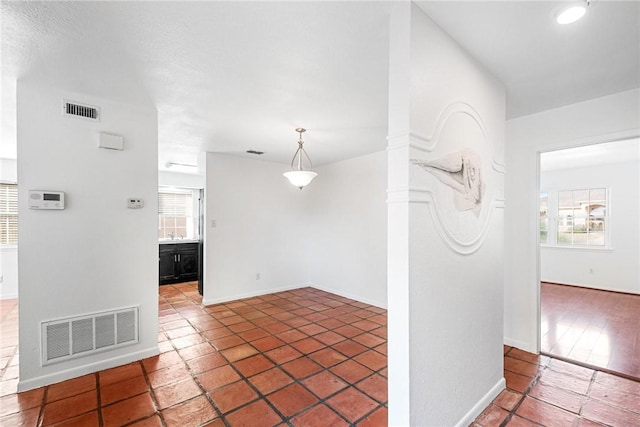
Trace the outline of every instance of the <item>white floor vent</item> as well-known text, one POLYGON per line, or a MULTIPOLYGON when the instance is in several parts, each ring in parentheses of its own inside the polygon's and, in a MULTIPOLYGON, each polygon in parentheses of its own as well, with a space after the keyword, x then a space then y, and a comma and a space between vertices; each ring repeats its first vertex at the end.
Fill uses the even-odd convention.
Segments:
POLYGON ((128 345, 139 342, 138 329, 138 306, 124 309, 97 313, 88 315, 50 321, 41 323, 42 346, 43 352, 42 364, 46 365, 128 345))

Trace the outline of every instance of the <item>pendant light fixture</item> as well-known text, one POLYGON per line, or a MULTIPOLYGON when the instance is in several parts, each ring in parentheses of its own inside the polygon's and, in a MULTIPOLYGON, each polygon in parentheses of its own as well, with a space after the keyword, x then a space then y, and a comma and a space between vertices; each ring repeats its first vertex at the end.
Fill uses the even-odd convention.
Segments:
POLYGON ((295 131, 299 133, 298 148, 295 153, 291 162, 292 171, 287 172, 283 174, 293 185, 301 189, 310 183, 317 175, 317 173, 312 171, 312 164, 311 160, 303 147, 304 142, 302 139, 302 134, 307 130, 303 128, 296 128, 295 131), (308 169, 305 170, 303 163, 308 162, 308 169))

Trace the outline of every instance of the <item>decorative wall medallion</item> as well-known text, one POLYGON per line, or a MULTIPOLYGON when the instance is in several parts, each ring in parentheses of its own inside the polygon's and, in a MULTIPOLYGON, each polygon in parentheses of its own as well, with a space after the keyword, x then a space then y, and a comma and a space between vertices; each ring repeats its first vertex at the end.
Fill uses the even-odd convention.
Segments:
POLYGON ((481 174, 480 156, 471 149, 463 149, 432 160, 423 160, 411 159, 411 163, 420 167, 431 174, 444 184, 451 188, 453 192, 454 207, 459 211, 471 211, 478 216, 480 211, 484 189, 481 174))
POLYGON ((493 209, 502 205, 502 201, 496 197, 495 178, 503 173, 492 156, 492 148, 489 143, 484 125, 478 113, 468 103, 455 103, 450 105, 440 114, 432 137, 417 137, 418 143, 411 146, 425 153, 418 158, 411 158, 410 162, 418 173, 413 173, 412 200, 428 203, 437 230, 443 241, 457 253, 468 254, 475 252, 482 244, 486 235, 493 209))

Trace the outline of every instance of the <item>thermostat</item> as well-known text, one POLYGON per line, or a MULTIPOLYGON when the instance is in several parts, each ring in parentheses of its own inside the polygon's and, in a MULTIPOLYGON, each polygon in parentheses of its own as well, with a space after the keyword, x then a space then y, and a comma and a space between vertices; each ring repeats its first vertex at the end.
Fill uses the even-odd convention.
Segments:
POLYGON ((129 209, 139 209, 144 207, 144 202, 142 199, 138 198, 130 198, 128 199, 127 200, 127 204, 129 209))
POLYGON ((54 210, 65 209, 65 193, 60 191, 52 191, 30 190, 29 193, 29 209, 54 210))

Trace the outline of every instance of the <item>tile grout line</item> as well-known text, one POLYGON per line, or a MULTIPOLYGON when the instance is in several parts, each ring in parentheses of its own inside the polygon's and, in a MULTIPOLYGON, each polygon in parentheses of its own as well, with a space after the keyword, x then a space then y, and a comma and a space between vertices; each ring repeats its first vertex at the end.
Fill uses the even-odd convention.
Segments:
MULTIPOLYGON (((348 420, 341 414, 335 411, 332 406, 326 404, 326 401, 336 395, 351 387, 359 391, 355 384, 347 382, 347 388, 339 390, 324 398, 320 398, 312 392, 310 393, 319 399, 312 405, 304 408, 288 417, 284 416, 270 402, 265 395, 264 395, 250 382, 248 377, 244 376, 233 364, 234 362, 228 361, 229 363, 240 376, 245 379, 249 386, 257 392, 260 398, 267 401, 276 411, 281 417, 283 421, 290 424, 291 420, 302 413, 319 405, 323 404, 328 407, 331 411, 335 413, 343 419, 350 424, 349 420, 348 420)), ((306 326, 310 324, 316 325, 322 327, 322 325, 318 325, 318 323, 314 321, 309 321, 310 323, 305 324, 298 327, 293 326, 285 321, 290 319, 281 320, 277 319, 280 322, 286 323, 291 329, 279 333, 284 333, 291 330, 296 330, 301 332, 305 334, 305 338, 292 342, 284 342, 283 346, 276 347, 271 350, 287 346, 291 347, 298 351, 292 344, 296 342, 304 340, 304 339, 313 338, 313 335, 309 335, 302 331, 300 331, 300 327, 306 326)), ((324 366, 318 364, 318 365, 322 367, 321 371, 315 372, 306 377, 298 379, 299 378, 292 378, 294 384, 298 384, 306 390, 308 390, 303 381, 315 375, 317 375, 321 372, 329 371, 329 368, 325 368, 324 366)), ((317 364, 315 361, 308 356, 311 354, 321 351, 325 349, 333 349, 332 346, 322 342, 325 347, 314 352, 305 354, 303 352, 301 356, 286 362, 285 363, 291 362, 295 360, 305 359, 317 364)), ((281 368, 282 365, 262 352, 257 349, 261 355, 262 355, 275 364, 274 368, 278 368, 283 373, 291 378, 289 374, 281 368)), ((381 405, 384 405, 384 403, 380 403, 375 399, 371 399, 377 404, 375 408, 364 416, 359 419, 353 423, 354 425, 358 422, 365 418, 372 413, 379 409, 381 405)), ((243 314, 236 311, 231 308, 228 309, 232 311, 244 319, 252 324, 257 328, 263 330, 259 325, 257 325, 251 321, 253 319, 247 319, 243 314)), ((385 368, 381 368, 376 371, 372 370, 372 373, 362 378, 357 382, 360 382, 377 374, 385 368)), ((356 360, 349 356, 343 355, 347 358, 339 363, 343 363, 348 360, 351 360, 356 363, 361 364, 356 360)), ((234 409, 234 411, 238 410, 254 402, 256 400, 253 400, 239 407, 234 409)), ((375 352, 382 355, 380 356, 386 356, 381 354, 372 347, 366 347, 370 350, 377 351, 375 352)), ((280 338, 268 331, 266 331, 271 337, 280 338)), ((272 317, 274 316, 270 315, 259 309, 255 309, 266 315, 272 317)), ((340 341, 339 342, 350 340, 350 338, 340 335, 345 339, 340 341)), ((243 340, 253 348, 250 341, 246 341, 245 339, 241 337, 243 340)), ((362 333, 354 336, 355 337, 371 331, 362 331, 362 333)), ((379 325, 379 326, 371 330, 377 329, 385 325, 379 325)), ((368 317, 373 317, 378 314, 375 313, 368 317)), ((249 358, 255 356, 253 355, 241 360, 245 360, 249 358)), ((371 398, 365 391, 364 395, 371 398)), ((288 385, 278 390, 282 390, 290 385, 288 385)), ((303 319, 308 320, 308 319, 302 315, 303 319)), ((367 319, 357 316, 362 320, 367 319)), ((343 305, 349 305, 351 304, 345 303, 343 305)), ((298 309, 306 308, 302 306, 298 309)), ((345 323, 346 326, 351 324, 345 323)), ((331 332, 336 333, 333 329, 331 332)), ((237 336, 239 333, 234 332, 237 336)), ((357 355, 364 353, 365 352, 359 353, 357 355)), ((363 308, 356 307, 356 308, 363 309, 363 308)), ((315 335, 319 335, 321 333, 315 334, 315 335)), ((277 389, 272 392, 275 393, 277 389)), ((327 311, 328 309, 321 311, 327 311)), ((289 310, 284 312, 290 312, 289 310)), ((256 306, 251 306, 254 308, 256 306)), ((326 332, 330 330, 324 331, 326 332)))
MULTIPOLYGON (((205 397, 215 409, 223 423, 224 423, 226 427, 232 427, 230 422, 227 420, 226 415, 218 406, 214 401, 210 393, 204 387, 198 379, 196 375, 189 368, 189 371, 195 381, 203 392, 205 397)), ((245 383, 257 393, 257 398, 244 403, 230 411, 227 413, 232 413, 240 410, 252 404, 261 400, 267 400, 247 379, 245 383)), ((224 358, 228 362, 224 365, 229 365, 239 377, 243 380, 244 376, 236 367, 233 363, 222 354, 220 349, 206 337, 203 337, 207 343, 213 347, 220 356, 224 358)), ((211 312, 207 314, 222 325, 224 325, 219 328, 225 327, 233 332, 230 336, 238 335, 238 333, 228 328, 230 325, 226 325, 220 321, 220 319, 215 318, 211 312)), ((280 416, 281 420, 285 420, 282 415, 269 401, 265 402, 279 416, 280 416)), ((201 334, 197 327, 186 318, 182 315, 181 315, 194 329, 198 330, 198 333, 201 334)), ((226 384, 214 390, 220 390, 235 383, 240 381, 235 381, 229 384, 226 384)), ((249 342, 240 337, 245 343, 251 345, 249 342)), ((241 315, 234 311, 235 310, 229 309, 237 315, 241 315)), ((245 320, 244 316, 240 316, 245 320)), ((219 329, 218 327, 213 329, 219 329)), ((251 347, 255 349, 255 347, 251 346, 251 347)), ((255 350, 259 351, 258 349, 255 350)))
MULTIPOLYGON (((205 398, 212 406, 226 427, 232 427, 231 423, 227 419, 226 415, 215 402, 210 394, 189 367, 186 361, 180 356, 187 367, 191 376, 198 386, 202 391, 205 398)), ((258 400, 254 399, 228 412, 234 412, 243 408, 257 401, 258 400)), ((237 374, 241 374, 226 357, 221 354, 221 357, 225 358, 228 364, 237 374)), ((206 342, 216 349, 217 353, 219 350, 206 338, 204 338, 206 342)), ((233 384, 238 381, 219 387, 215 390, 218 390, 233 384)), ((189 324, 193 326, 189 320, 183 317, 189 324)), ((196 396, 192 399, 198 398, 196 396)))
MULTIPOLYGON (((226 384, 218 388, 215 390, 220 390, 226 387, 241 381, 245 383, 257 394, 257 398, 244 403, 230 411, 227 413, 234 413, 252 404, 260 401, 264 401, 280 418, 283 423, 287 418, 250 382, 248 378, 244 376, 242 372, 235 366, 233 362, 228 359, 222 353, 220 357, 224 357, 227 362, 226 365, 229 365, 239 376, 242 379, 229 384, 226 384)), ((192 371, 189 369, 190 373, 204 394, 207 399, 215 409, 219 416, 223 422, 227 427, 232 427, 230 422, 227 420, 226 416, 215 403, 209 392, 205 389, 192 371)), ((220 350, 214 344, 210 342, 208 338, 204 337, 205 341, 214 347, 219 354, 220 350)), ((253 346, 247 341, 240 337, 247 344, 259 352, 258 354, 264 354, 253 346)), ((248 320, 240 314, 232 309, 229 310, 232 311, 243 318, 246 322, 248 320)), ((189 324, 197 330, 195 327, 188 319, 181 315, 189 324)), ((281 371, 279 364, 276 364, 274 368, 277 368, 281 371)), ((238 335, 238 333, 232 330, 233 334, 231 335, 238 335)), ((244 360, 254 356, 253 355, 246 358, 238 360, 244 360)), ((260 327, 251 322, 257 328, 261 329, 260 327)), ((218 321, 212 314, 208 314, 218 321)), ((228 326, 223 324, 222 328, 224 327, 228 328, 228 326)), ((286 375, 288 373, 282 372, 286 375)))
MULTIPOLYGON (((135 363, 139 364, 149 391, 150 397, 155 408, 157 408, 156 412, 148 417, 141 419, 143 420, 152 418, 157 412, 160 421, 162 426, 166 427, 166 422, 163 415, 158 403, 157 398, 155 395, 155 391, 152 386, 151 381, 148 375, 148 372, 141 360, 135 363)), ((133 422, 140 421, 137 420, 133 422)))
MULTIPOLYGON (((355 357, 371 351, 382 357, 388 357, 377 348, 387 344, 386 337, 381 336, 386 328, 386 323, 368 320, 374 324, 370 329, 362 329, 352 324, 383 315, 384 311, 375 311, 373 306, 348 299, 329 298, 326 292, 313 290, 307 294, 299 292, 278 293, 268 300, 260 300, 277 310, 269 314, 256 307, 257 303, 249 303, 236 307, 225 306, 225 310, 232 312, 253 326, 249 329, 236 331, 230 328, 233 324, 222 324, 214 312, 205 310, 195 299, 190 297, 181 290, 176 290, 183 295, 182 299, 171 302, 165 297, 160 301, 161 311, 168 312, 169 317, 174 315, 180 318, 171 321, 183 320, 196 332, 192 335, 198 335, 220 355, 247 386, 257 393, 257 398, 233 409, 229 413, 239 411, 246 406, 261 400, 267 404, 282 421, 291 425, 294 418, 322 404, 339 418, 351 425, 356 425, 378 410, 387 408, 388 401, 382 402, 357 387, 357 384, 378 375, 386 380, 386 376, 380 373, 386 369, 386 364, 378 369, 373 368, 358 361, 355 357), (274 393, 293 384, 297 384, 314 397, 315 402, 286 418, 280 411, 239 369, 235 364, 258 355, 275 364, 267 370, 256 372, 254 376, 271 369, 277 368, 279 372, 291 379, 292 383, 269 393, 274 393), (258 352, 247 357, 232 361, 206 337, 197 325, 189 320, 190 305, 199 310, 195 317, 209 317, 231 332, 230 336, 237 336, 244 343, 239 345, 247 345, 258 352), (354 362, 371 372, 353 382, 338 376, 345 383, 345 387, 321 399, 302 382, 323 372, 334 375, 330 369, 348 361, 354 362), (305 336, 294 341, 281 341, 281 344, 268 351, 284 347, 289 347, 300 353, 298 356, 281 364, 262 351, 254 347, 253 342, 239 334, 243 332, 256 329, 262 331, 270 338, 281 339, 275 334, 296 331, 305 336), (372 409, 351 423, 348 419, 326 402, 330 399, 351 388, 376 404, 372 409), (291 374, 281 366, 297 360, 305 360, 318 366, 320 370, 299 378, 291 374), (244 314, 259 312, 270 318, 275 323, 286 325, 288 329, 278 332, 270 332, 254 322, 255 318, 247 318, 244 314), (330 317, 310 319, 306 317, 335 309, 343 313, 338 316, 351 316, 352 320, 340 320, 340 325, 324 327, 320 322, 332 319, 330 317), (309 356, 324 350, 331 350, 341 355, 345 359, 330 366, 324 366, 309 356), (333 348, 334 345, 348 341, 360 345, 364 350, 350 356, 333 348), (322 346, 311 351, 296 348, 293 344, 308 339, 312 339, 321 342, 322 346), (305 314, 299 314, 293 317, 275 316, 307 308, 309 301, 316 307, 324 307, 305 314), (338 336, 342 339, 330 344, 324 341, 319 341, 316 336, 328 332, 338 336), (368 334, 382 342, 365 345, 353 339, 368 334), (346 326, 350 326, 358 331, 356 335, 344 336, 334 331, 346 326), (306 326, 315 326, 324 330, 311 335, 301 330, 306 326), (302 318, 306 323, 292 323, 295 318, 302 318), (239 312, 233 309, 248 307, 252 310, 239 312), (365 310, 369 313, 353 314, 365 310), (332 306, 331 302, 338 304, 332 306), (354 302, 360 305, 351 304, 354 302)), ((180 348, 176 347, 176 341, 183 337, 179 336, 172 340, 160 323, 160 331, 170 343, 170 347, 180 359, 201 392, 215 411, 217 416, 225 425, 230 426, 230 422, 226 419, 226 415, 222 413, 190 367, 180 351, 193 346, 189 345, 180 348)), ((153 418, 157 415, 160 422, 163 426, 167 425, 160 409, 155 390, 152 386, 148 370, 142 361, 136 361, 141 370, 146 386, 145 392, 148 392, 155 410, 153 414, 127 422, 128 425, 153 418)), ((93 373, 96 388, 97 420, 99 425, 104 425, 102 414, 103 408, 100 371, 93 373)), ((45 386, 39 407, 38 425, 42 424, 50 386, 45 386)), ((109 406, 143 394, 139 394, 108 403, 109 406)), ((71 419, 91 413, 75 414, 71 419)), ((230 384, 217 388, 222 389, 230 384)), ((178 402, 174 406, 185 402, 178 402)), ((158 354, 166 353, 168 350, 158 354)), ((240 302, 244 300, 233 301, 240 302)))
POLYGON ((572 359, 567 357, 555 355, 547 352, 540 352, 540 354, 558 360, 578 366, 598 372, 601 372, 630 380, 637 382, 640 382, 640 377, 635 377, 637 376, 627 374, 604 367, 601 367, 572 359))
POLYGON ((97 410, 98 423, 99 427, 104 425, 104 421, 102 415, 102 396, 100 384, 100 377, 99 372, 95 372, 97 373, 94 373, 95 377, 96 388, 97 410))
MULTIPOLYGON (((522 396, 514 406, 509 412, 508 416, 503 421, 500 425, 500 427, 505 427, 511 420, 515 416, 517 411, 531 391, 542 375, 548 368, 548 364, 543 365, 537 365, 543 369, 538 369, 538 373, 534 376, 525 390, 523 391, 522 396)), ((505 357, 509 355, 513 348, 513 347, 507 352, 502 356, 505 357)), ((514 358, 518 360, 523 360, 515 357, 514 358)), ((506 387, 505 390, 509 390, 506 387)))
POLYGON ((578 413, 580 419, 583 419, 582 415, 585 407, 590 398, 591 391, 596 380, 597 375, 598 371, 594 370, 588 387, 585 396, 585 402, 580 405, 580 409, 578 413))
MULTIPOLYGON (((173 340, 166 335, 166 331, 163 331, 171 343, 172 346, 178 355, 188 371, 191 378, 196 384, 202 392, 202 395, 214 409, 217 416, 213 421, 218 417, 226 427, 231 427, 231 425, 228 421, 223 413, 219 408, 205 388, 201 383, 196 374, 192 371, 187 362, 180 353, 178 348, 174 344, 173 340)), ((188 324, 201 334, 201 332, 178 310, 170 303, 171 306, 178 312, 182 319, 187 321, 188 324)), ((206 337, 203 337, 207 343, 217 349, 206 337)), ((196 396, 186 401, 191 401, 196 399, 200 396, 196 396)), ((174 406, 184 403, 185 402, 180 402, 174 406)), ((221 357, 225 357, 222 354, 221 357)))
POLYGON ((41 426, 43 424, 44 420, 44 413, 47 400, 48 390, 49 390, 49 386, 45 386, 44 391, 43 389, 43 394, 40 407, 39 414, 37 421, 37 426, 41 426))
MULTIPOLYGON (((358 391, 362 392, 357 388, 355 383, 346 382, 347 388, 339 390, 324 398, 319 398, 313 405, 306 407, 302 409, 298 412, 288 417, 281 416, 282 420, 286 422, 290 423, 292 419, 304 412, 317 406, 323 404, 328 407, 331 411, 335 413, 346 421, 350 424, 349 420, 348 420, 341 414, 336 412, 332 406, 326 404, 327 400, 349 388, 353 388, 358 391)), ((300 328, 311 324, 319 326, 326 330, 325 332, 332 331, 330 332, 336 333, 335 328, 330 330, 320 325, 315 321, 307 319, 304 315, 301 315, 304 319, 310 322, 303 325, 293 326, 289 323, 287 323, 287 319, 282 320, 275 318, 277 321, 282 322, 286 324, 291 328, 286 331, 279 332, 284 333, 288 331, 294 330, 299 331, 305 335, 305 338, 291 342, 286 342, 282 345, 274 348, 272 350, 283 347, 288 346, 293 348, 298 351, 292 344, 299 341, 310 338, 315 339, 314 336, 321 334, 310 335, 300 330, 300 328)), ((331 349, 335 351, 332 346, 324 342, 321 343, 326 346, 311 353, 302 353, 301 356, 284 363, 288 363, 295 360, 305 359, 317 364, 313 359, 310 358, 309 355, 314 353, 319 352, 325 349, 331 349)), ((307 379, 322 372, 330 371, 329 368, 318 364, 322 368, 319 372, 315 372, 304 378, 292 378, 295 384, 298 384, 306 390, 308 390, 306 386, 304 385, 303 380, 307 379)), ((342 306, 346 305, 356 308, 349 312, 345 312, 345 314, 353 313, 367 308, 370 305, 366 305, 363 307, 358 307, 348 303, 342 301, 342 305, 334 307, 328 305, 329 309, 317 311, 314 312, 319 313, 332 309, 337 309, 342 306)), ((254 389, 262 399, 267 400, 268 403, 271 403, 261 392, 250 383, 249 378, 245 376, 238 370, 233 366, 233 362, 229 362, 236 371, 240 374, 241 378, 243 378, 248 382, 252 389, 254 389)), ((374 398, 371 400, 376 403, 376 407, 352 424, 354 425, 358 422, 364 419, 369 415, 382 407, 384 407, 385 403, 380 403, 374 398)), ((350 339, 378 329, 384 326, 383 324, 379 324, 375 322, 378 326, 367 331, 356 327, 358 329, 363 332, 350 338, 339 335, 345 339, 338 342, 342 342, 350 339)), ((233 309, 236 307, 227 307, 228 309, 252 324, 259 329, 264 330, 263 328, 251 321, 254 319, 247 319, 243 314, 233 309)), ((281 368, 282 365, 267 355, 263 352, 258 350, 260 354, 277 364, 275 366, 282 372, 286 375, 290 377, 288 373, 281 368)), ((374 375, 379 375, 379 372, 385 368, 381 368, 377 370, 372 370, 371 369, 372 373, 358 380, 358 382, 361 382, 368 378, 372 377, 374 375)), ((257 308, 252 304, 244 303, 248 305, 255 309, 249 312, 259 311, 267 316, 274 318, 273 315, 266 313, 262 310, 257 308)), ((372 315, 367 317, 355 316, 361 319, 351 323, 359 321, 365 320, 369 318, 381 314, 371 311, 372 315)), ((358 361, 353 359, 353 356, 343 355, 347 358, 339 363, 344 363, 345 361, 350 360, 361 365, 358 361)), ((384 357, 387 356, 380 353, 373 347, 366 347, 369 351, 372 350, 384 357)), ((250 341, 249 341, 241 337, 247 344, 254 348, 250 341)), ((292 311, 294 311, 302 309, 307 307, 296 304, 300 307, 292 311)), ((280 338, 268 331, 266 331, 271 337, 280 338)), ((234 409, 234 411, 238 410, 254 401, 252 401, 238 408, 234 409)), ((364 395, 370 398, 373 398, 366 393, 365 391, 364 395)), ((345 326, 348 325, 352 325, 349 323, 343 322, 345 326)), ((255 356, 253 355, 241 360, 245 360, 249 358, 255 356)), ((284 389, 290 385, 288 385, 278 390, 284 389)), ((337 301, 336 299, 330 298, 331 300, 337 301)), ((287 310, 284 312, 291 312, 291 310, 287 310)), ((357 354, 358 355, 364 353, 365 351, 357 354)), ((313 396, 318 396, 311 392, 313 396)), ((239 333, 234 332, 237 336, 239 333)), ((277 411, 278 415, 281 412, 277 411)), ((365 368, 369 369, 368 367, 364 366, 365 368)), ((280 314, 279 312, 274 314, 280 314)), ((383 343, 378 344, 382 345, 383 343)), ((272 391, 275 393, 276 391, 272 391)))
MULTIPOLYGON (((500 427, 506 426, 513 418, 516 414, 517 409, 521 406, 525 398, 528 397, 544 404, 552 406, 560 410, 568 413, 575 417, 577 421, 584 420, 593 421, 583 416, 583 411, 587 402, 591 399, 591 391, 597 380, 599 373, 609 374, 621 379, 638 382, 636 379, 623 377, 615 374, 611 374, 602 370, 601 368, 595 369, 568 361, 562 360, 554 356, 545 354, 540 354, 549 358, 549 363, 545 365, 539 365, 544 367, 531 381, 529 385, 525 390, 521 397, 513 408, 501 423, 500 427), (593 371, 590 376, 587 390, 583 393, 578 392, 562 387, 553 387, 573 394, 585 401, 581 403, 577 412, 559 405, 555 402, 542 400, 529 394, 545 372, 550 371, 576 379, 587 380, 582 377, 570 372, 563 373, 550 367, 554 360, 571 364, 575 366, 593 371)), ((511 348, 503 356, 516 358, 518 357, 509 355, 513 348, 511 348)), ((536 423, 539 422, 523 417, 525 420, 536 423)), ((490 405, 496 405, 492 400, 490 405)), ((479 425, 474 421, 473 425, 479 425)), ((518 360, 529 361, 518 358, 518 360)), ((506 388, 515 392, 516 390, 506 388)))
MULTIPOLYGON (((324 398, 320 398, 317 403, 299 412, 302 413, 309 409, 319 405, 319 404, 323 404, 343 419, 350 425, 355 425, 365 419, 370 415, 382 407, 386 407, 386 402, 380 402, 372 396, 361 390, 356 387, 356 384, 361 382, 376 375, 380 375, 380 373, 384 368, 376 370, 371 369, 367 366, 362 365, 359 361, 355 360, 354 357, 365 353, 366 351, 350 356, 347 355, 333 348, 333 345, 346 341, 352 341, 362 345, 356 341, 353 341, 353 338, 357 337, 378 329, 384 326, 379 323, 377 327, 370 330, 363 330, 355 326, 350 325, 356 321, 349 323, 344 322, 346 327, 347 325, 359 329, 363 332, 362 333, 349 337, 339 334, 341 336, 345 339, 330 345, 320 341, 326 346, 322 349, 319 349, 311 353, 305 354, 302 357, 294 359, 295 361, 304 357, 313 363, 317 363, 308 356, 326 349, 330 349, 339 353, 346 357, 346 359, 329 367, 325 367, 319 364, 317 364, 323 368, 320 372, 316 372, 302 379, 294 379, 295 382, 298 383, 308 391, 307 387, 302 382, 302 381, 320 373, 321 372, 328 372, 334 375, 330 369, 331 367, 339 365, 349 360, 350 360, 372 371, 372 373, 360 379, 355 383, 346 382, 347 386, 346 388, 338 390, 324 398), (334 409, 331 405, 327 404, 327 401, 348 389, 348 388, 352 388, 362 393, 376 403, 376 407, 352 423, 334 409)), ((367 351, 374 351, 382 356, 387 357, 374 348, 387 342, 386 338, 384 342, 374 347, 366 346, 367 351)), ((366 318, 363 318, 359 316, 361 320, 365 320, 371 317, 373 317, 380 314, 372 311, 373 315, 366 318)), ((342 325, 338 328, 332 328, 330 331, 337 334, 335 330, 343 327, 342 325)), ((317 321, 311 321, 311 324, 317 325, 322 327, 322 325, 318 325, 317 321)), ((308 335, 307 338, 312 338, 315 335, 308 335)), ((361 310, 367 308, 359 307, 355 307, 361 310)), ((288 342, 284 345, 290 345, 294 343, 288 342)), ((294 342, 303 341, 306 337, 302 339, 294 342)), ((345 305, 356 306, 346 303, 343 304, 345 305)), ((293 329, 301 330, 299 328, 295 327, 293 329)), ((293 414, 291 418, 296 417, 293 414)), ((337 309, 339 307, 332 307, 337 309)), ((366 307, 370 307, 368 304, 366 307)), ((326 309, 321 311, 327 311, 326 309)), ((316 395, 311 391, 312 394, 316 395)), ((318 335, 321 333, 315 334, 318 335)))

